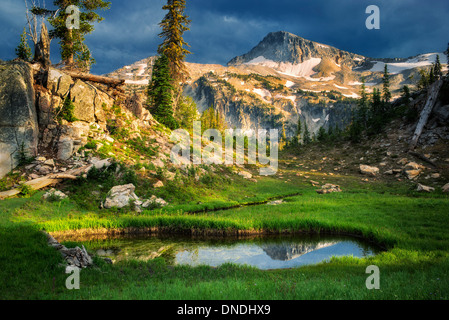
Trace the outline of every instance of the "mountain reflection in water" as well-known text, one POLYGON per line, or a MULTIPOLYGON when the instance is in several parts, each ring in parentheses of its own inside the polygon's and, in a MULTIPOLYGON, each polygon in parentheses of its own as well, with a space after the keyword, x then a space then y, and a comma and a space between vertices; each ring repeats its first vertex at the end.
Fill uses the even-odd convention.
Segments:
POLYGON ((337 244, 337 242, 322 242, 324 243, 310 244, 296 244, 286 243, 262 246, 263 251, 270 257, 274 260, 285 261, 293 260, 310 252, 323 248, 329 247, 337 244))
POLYGON ((171 265, 187 265, 194 266, 205 265, 217 267, 225 263, 229 263, 252 266, 261 269, 276 269, 291 268, 328 261, 332 257, 351 256, 361 258, 376 254, 378 250, 357 239, 347 237, 302 235, 300 236, 276 237, 240 239, 227 238, 203 239, 170 236, 170 237, 123 238, 101 241, 84 242, 86 246, 92 250, 96 251, 99 256, 111 258, 115 262, 132 259, 147 261, 161 256, 171 265))

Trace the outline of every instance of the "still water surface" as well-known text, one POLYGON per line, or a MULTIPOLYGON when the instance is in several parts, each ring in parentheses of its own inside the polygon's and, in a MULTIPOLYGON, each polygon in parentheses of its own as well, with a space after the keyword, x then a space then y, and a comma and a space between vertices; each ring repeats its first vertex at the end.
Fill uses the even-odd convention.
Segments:
POLYGON ((162 255, 171 265, 188 265, 192 266, 205 265, 217 267, 225 263, 229 263, 252 266, 263 270, 292 268, 307 265, 311 265, 330 260, 333 257, 351 256, 361 258, 377 254, 381 250, 357 238, 338 236, 298 235, 294 236, 275 236, 240 239, 230 238, 218 238, 210 239, 182 237, 178 236, 162 237, 149 236, 145 237, 127 237, 104 241, 92 241, 83 243, 100 256, 111 258, 114 262, 129 259, 148 260, 162 255))

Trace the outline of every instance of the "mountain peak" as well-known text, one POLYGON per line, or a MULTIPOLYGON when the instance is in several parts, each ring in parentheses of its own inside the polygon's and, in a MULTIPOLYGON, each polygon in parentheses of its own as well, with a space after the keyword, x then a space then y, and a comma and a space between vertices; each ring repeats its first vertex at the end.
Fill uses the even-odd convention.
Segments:
POLYGON ((347 65, 353 66, 354 62, 354 58, 359 58, 356 60, 363 60, 364 57, 351 53, 343 51, 333 47, 308 40, 286 31, 276 31, 268 34, 259 44, 246 54, 234 58, 227 65, 232 66, 251 63, 255 59, 259 61, 263 58, 278 63, 284 63, 299 64, 314 58, 327 59, 331 60, 338 64, 343 63, 347 65))

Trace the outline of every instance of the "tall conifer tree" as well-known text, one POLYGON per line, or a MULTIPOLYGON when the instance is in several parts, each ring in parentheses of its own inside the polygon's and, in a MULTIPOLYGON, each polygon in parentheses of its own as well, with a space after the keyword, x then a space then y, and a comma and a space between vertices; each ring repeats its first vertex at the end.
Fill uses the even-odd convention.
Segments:
POLYGON ((388 66, 389 65, 385 64, 384 74, 383 81, 383 99, 385 103, 389 103, 391 100, 392 96, 390 90, 390 82, 389 77, 388 66))
POLYGON ((25 61, 30 61, 32 57, 32 54, 31 49, 28 44, 26 29, 24 27, 24 30, 21 36, 21 40, 18 46, 15 50, 17 57, 25 61))
POLYGON ((158 53, 166 55, 169 61, 169 65, 172 77, 175 82, 184 82, 188 77, 188 72, 184 62, 187 55, 191 53, 190 51, 185 48, 190 46, 184 41, 183 36, 186 31, 190 30, 188 26, 191 22, 185 14, 186 0, 168 0, 166 5, 162 7, 164 10, 168 10, 168 12, 160 24, 162 31, 159 35, 163 40, 158 49, 158 53))
POLYGON ((172 93, 173 91, 172 80, 169 69, 169 63, 168 59, 165 55, 161 55, 156 61, 154 65, 152 79, 149 85, 148 92, 148 103, 152 114, 156 120, 172 130, 178 128, 178 124, 174 118, 172 93))
POLYGON ((434 76, 436 80, 439 80, 442 76, 442 66, 440 60, 439 54, 437 54, 436 59, 436 61, 434 67, 434 76))
POLYGON ((54 6, 59 9, 52 11, 45 8, 33 8, 32 13, 37 15, 46 16, 51 16, 47 19, 53 28, 49 33, 51 38, 56 38, 60 39, 60 45, 61 57, 68 66, 80 68, 85 70, 89 70, 91 66, 95 62, 88 47, 84 43, 85 39, 85 35, 92 33, 94 30, 94 23, 100 22, 104 19, 95 12, 100 9, 109 9, 111 3, 103 0, 53 0, 54 6), (72 5, 76 6, 80 10, 79 21, 79 29, 67 29, 67 21, 72 13, 67 13, 66 9, 72 5))

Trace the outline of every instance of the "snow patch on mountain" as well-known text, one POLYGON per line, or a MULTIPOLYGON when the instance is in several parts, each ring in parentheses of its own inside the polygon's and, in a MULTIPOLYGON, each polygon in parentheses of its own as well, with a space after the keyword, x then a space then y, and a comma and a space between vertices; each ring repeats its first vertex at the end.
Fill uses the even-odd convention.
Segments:
POLYGON ((428 54, 424 54, 408 60, 404 62, 396 63, 387 63, 376 61, 372 61, 376 64, 368 71, 375 72, 384 72, 385 65, 388 64, 388 70, 390 74, 398 74, 404 71, 415 68, 422 67, 430 66, 437 61, 436 60, 437 54, 440 58, 440 62, 443 64, 448 64, 447 58, 444 53, 430 53, 428 54))
POLYGON ((358 95, 359 94, 353 93, 349 95, 347 94, 341 94, 346 97, 351 98, 357 99, 361 97, 358 95))
POLYGON ((287 80, 287 81, 285 86, 289 88, 293 87, 295 84, 294 82, 287 80))
POLYGON ((298 64, 293 64, 289 62, 277 62, 267 59, 262 56, 260 56, 246 63, 246 65, 259 65, 269 67, 276 70, 280 73, 286 75, 297 77, 309 77, 316 73, 313 69, 321 63, 322 59, 320 58, 312 58, 308 60, 298 64))
POLYGON ((262 97, 266 102, 267 99, 265 98, 270 98, 272 97, 271 92, 265 89, 260 89, 254 88, 253 91, 255 93, 262 97))

